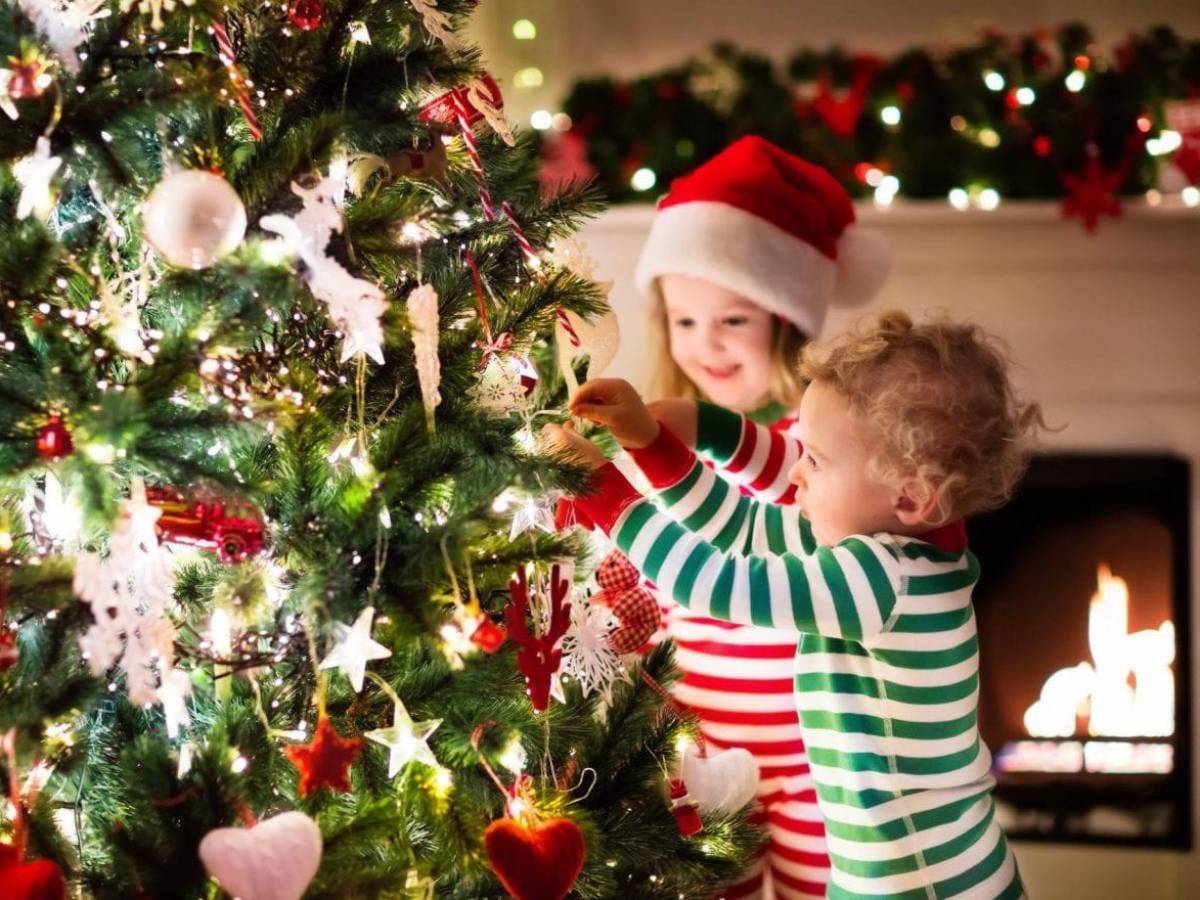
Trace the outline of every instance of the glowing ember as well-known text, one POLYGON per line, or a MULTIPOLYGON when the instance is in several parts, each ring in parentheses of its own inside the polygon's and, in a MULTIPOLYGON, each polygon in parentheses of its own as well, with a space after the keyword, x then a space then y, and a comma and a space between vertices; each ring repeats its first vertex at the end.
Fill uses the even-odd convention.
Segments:
POLYGON ((1169 736, 1174 733, 1175 686, 1171 666, 1175 657, 1175 632, 1173 622, 1165 621, 1156 629, 1128 634, 1128 587, 1123 579, 1113 576, 1106 564, 1098 567, 1098 589, 1090 601, 1088 634, 1092 660, 1054 672, 1043 685, 1040 698, 1025 711, 1024 724, 1031 737, 1073 737, 1077 732, 1077 717, 1088 715, 1088 734, 1098 737, 1169 736))

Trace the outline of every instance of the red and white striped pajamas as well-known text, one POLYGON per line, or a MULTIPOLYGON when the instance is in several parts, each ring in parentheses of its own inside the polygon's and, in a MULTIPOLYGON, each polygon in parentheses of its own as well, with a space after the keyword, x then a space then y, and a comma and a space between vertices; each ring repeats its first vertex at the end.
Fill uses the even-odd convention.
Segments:
MULTIPOLYGON (((660 596, 665 628, 656 638, 674 638, 681 677, 673 695, 698 716, 703 737, 714 749, 745 748, 752 753, 761 768, 756 821, 767 826, 770 844, 745 879, 718 896, 731 899, 769 897, 764 876, 769 870, 775 897, 784 900, 825 897, 829 868, 825 834, 800 730, 794 694, 794 666, 797 638, 794 633, 728 623, 696 615, 660 596)), ((791 419, 765 428, 708 404, 700 404, 698 448, 732 484, 763 501, 793 503, 795 490, 785 476, 801 452, 798 441, 783 435, 791 419)), ((747 553, 762 553, 765 549, 750 520, 735 521, 737 490, 729 495, 698 532, 717 545, 747 553)), ((676 507, 670 513, 683 522, 692 511, 676 507)))

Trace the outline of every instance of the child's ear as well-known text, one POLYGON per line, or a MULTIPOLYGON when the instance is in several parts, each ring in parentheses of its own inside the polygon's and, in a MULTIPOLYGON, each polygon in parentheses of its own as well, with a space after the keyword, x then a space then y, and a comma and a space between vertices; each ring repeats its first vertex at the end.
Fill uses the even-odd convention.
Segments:
POLYGON ((931 528, 938 526, 944 517, 941 505, 943 490, 941 485, 933 485, 913 479, 903 483, 894 501, 894 511, 898 520, 907 527, 927 526, 931 528))

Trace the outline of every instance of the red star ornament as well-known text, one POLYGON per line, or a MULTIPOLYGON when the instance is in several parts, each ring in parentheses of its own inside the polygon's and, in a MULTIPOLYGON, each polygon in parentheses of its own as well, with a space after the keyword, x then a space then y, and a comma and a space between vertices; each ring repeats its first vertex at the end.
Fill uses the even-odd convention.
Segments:
POLYGON ((1125 169, 1107 170, 1103 168, 1098 158, 1090 156, 1082 173, 1062 173, 1061 179, 1069 195, 1062 202, 1061 209, 1064 217, 1079 215, 1087 232, 1095 232, 1101 214, 1119 218, 1122 213, 1122 207, 1116 193, 1125 179, 1125 169))
POLYGON ((350 792, 349 766, 355 761, 363 746, 363 738, 344 738, 339 735, 326 717, 322 716, 319 721, 313 739, 309 744, 286 747, 284 753, 300 772, 299 789, 301 796, 307 796, 324 786, 340 792, 350 792))

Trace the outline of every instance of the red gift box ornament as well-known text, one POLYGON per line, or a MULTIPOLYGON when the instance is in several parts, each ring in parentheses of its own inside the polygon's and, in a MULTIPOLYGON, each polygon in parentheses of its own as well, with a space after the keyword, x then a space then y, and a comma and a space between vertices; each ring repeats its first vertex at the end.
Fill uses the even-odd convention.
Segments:
POLYGON ((571 890, 583 867, 585 852, 583 835, 578 826, 569 819, 561 818, 529 822, 507 817, 491 822, 485 833, 485 846, 491 866, 507 892, 517 900, 563 900, 571 890))
POLYGON ((458 128, 460 113, 467 125, 473 125, 485 117, 484 111, 473 103, 471 97, 472 86, 476 87, 479 96, 497 110, 503 109, 504 103, 499 85, 490 74, 483 74, 472 84, 458 87, 439 95, 422 106, 419 111, 419 120, 426 123, 451 128, 458 128))
POLYGON ((536 711, 543 711, 548 707, 551 682, 561 663, 562 652, 557 645, 569 627, 569 609, 566 601, 569 590, 569 581, 560 576, 560 567, 556 564, 551 568, 550 581, 551 602, 548 628, 544 634, 531 634, 526 619, 530 601, 528 581, 523 567, 518 570, 516 579, 510 581, 509 588, 511 599, 503 610, 510 637, 521 647, 517 657, 518 668, 524 674, 532 705, 536 711))
POLYGON ((702 831, 703 825, 697 809, 697 804, 691 800, 685 783, 680 779, 673 779, 669 782, 670 808, 675 818, 681 834, 685 837, 690 837, 702 831))

